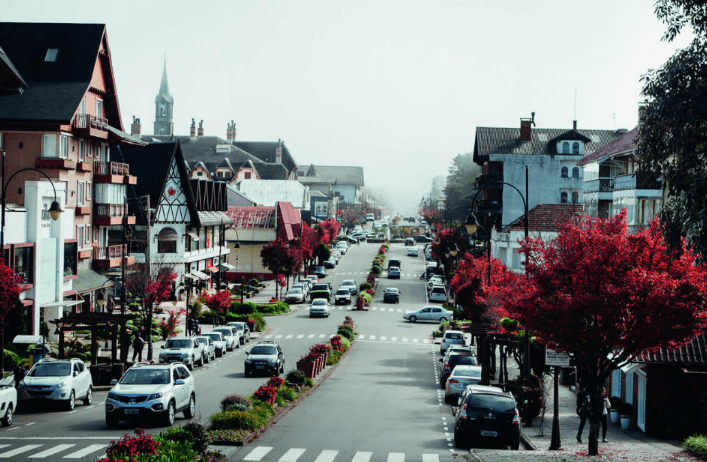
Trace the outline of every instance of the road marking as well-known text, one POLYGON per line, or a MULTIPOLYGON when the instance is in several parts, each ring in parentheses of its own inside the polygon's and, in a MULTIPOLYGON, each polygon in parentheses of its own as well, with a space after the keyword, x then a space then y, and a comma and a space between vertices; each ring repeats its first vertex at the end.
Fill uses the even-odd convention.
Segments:
POLYGON ((0 449, 6 447, 11 446, 10 444, 0 444, 0 449))
POLYGON ((397 337, 391 337, 391 341, 397 341, 397 337))
POLYGON ((293 334, 289 334, 284 338, 289 339, 290 339, 294 336, 293 334))
POLYGON ((270 447, 257 447, 252 451, 242 460, 247 461, 259 461, 274 448, 270 447))
POLYGON ((16 449, 6 452, 0 454, 0 458, 10 458, 18 455, 32 450, 42 446, 42 444, 30 444, 28 445, 22 446, 16 449))
POLYGON ((427 343, 425 344, 429 343, 429 339, 423 339, 423 343, 427 343))
POLYGON ((315 334, 310 334, 309 333, 308 338, 310 338, 310 339, 315 337, 315 334))
POLYGON ((363 340, 365 337, 365 335, 359 335, 358 338, 359 340, 363 340))
POLYGON ((375 340, 376 338, 376 336, 374 335, 370 335, 369 338, 371 340, 375 340))
POLYGON ((405 460, 405 454, 403 453, 389 453, 387 460, 387 462, 404 462, 405 460))
POLYGON ((325 334, 321 334, 320 333, 319 338, 323 338, 327 335, 325 334))
POLYGON ((103 449, 108 446, 104 444, 93 444, 79 451, 70 454, 62 457, 68 459, 79 459, 103 449))
POLYGON ((423 462, 439 462, 439 456, 436 454, 423 454, 422 461, 423 462))
POLYGON ((315 461, 316 462, 333 462, 335 458, 338 453, 338 451, 332 450, 325 450, 320 453, 320 454, 315 461))
POLYGON ((26 424, 26 426, 33 425, 37 423, 35 422, 30 422, 26 424))
POLYGON ((369 462, 372 456, 372 452, 357 452, 351 462, 369 462))
POLYGON ((281 335, 276 335, 275 338, 278 339, 282 338, 284 336, 280 334, 281 335))
POLYGON ((413 338, 413 343, 419 343, 419 339, 415 338, 414 340, 413 338))
POLYGON ((75 446, 75 444, 61 444, 54 447, 38 453, 27 457, 30 458, 45 458, 52 455, 65 450, 71 447, 75 446))
POLYGON ((377 309, 377 307, 372 307, 371 309, 374 311, 378 310, 377 309))
POLYGON ((290 448, 279 460, 279 462, 296 462, 299 458, 305 451, 305 449, 299 448, 290 448))
POLYGON ((301 334, 297 335, 297 338, 299 339, 304 338, 304 334, 301 334))
POLYGON ((382 341, 384 341, 388 338, 385 336, 381 336, 380 339, 382 341))
POLYGON ((408 338, 402 338, 403 343, 404 342, 408 342, 409 341, 408 338))

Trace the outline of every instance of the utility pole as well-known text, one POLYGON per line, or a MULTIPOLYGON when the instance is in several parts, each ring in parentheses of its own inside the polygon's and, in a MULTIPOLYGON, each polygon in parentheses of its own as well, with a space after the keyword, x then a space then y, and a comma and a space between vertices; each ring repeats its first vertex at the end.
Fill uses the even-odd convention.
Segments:
MULTIPOLYGON (((125 316, 126 312, 126 285, 125 264, 127 249, 127 197, 124 195, 124 202, 122 222, 123 226, 122 233, 121 265, 121 316, 125 316)), ((127 362, 128 354, 128 344, 126 328, 126 324, 122 324, 121 333, 121 351, 120 360, 123 364, 127 362)))

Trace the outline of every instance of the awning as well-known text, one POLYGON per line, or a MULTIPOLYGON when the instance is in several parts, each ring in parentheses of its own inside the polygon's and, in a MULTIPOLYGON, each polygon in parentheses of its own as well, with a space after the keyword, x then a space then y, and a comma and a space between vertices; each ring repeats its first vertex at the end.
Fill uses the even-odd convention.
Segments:
POLYGON ((104 275, 97 272, 92 269, 80 269, 76 279, 74 279, 72 285, 73 289, 79 292, 86 292, 96 290, 102 287, 113 287, 113 282, 104 275))
POLYGON ((192 240, 199 241, 199 237, 196 233, 192 232, 188 232, 187 234, 191 237, 192 240))
POLYGON ((228 263, 222 263, 219 267, 221 271, 225 271, 234 270, 236 269, 236 267, 228 263))
POLYGON ((18 335, 13 339, 12 343, 17 345, 24 344, 28 345, 33 344, 37 344, 46 343, 44 337, 39 335, 18 335))
POLYGON ((210 276, 200 271, 195 270, 190 273, 191 274, 199 279, 204 280, 209 279, 210 277, 210 276))
POLYGON ((43 305, 41 305, 41 309, 42 308, 68 307, 78 305, 83 303, 83 300, 65 300, 61 301, 56 301, 47 303, 43 305))
POLYGON ((198 211, 198 217, 201 227, 211 226, 226 225, 232 223, 233 221, 228 215, 223 212, 219 211, 198 211))
POLYGON ((73 290, 64 291, 63 294, 64 297, 67 297, 75 295, 79 295, 79 291, 78 293, 77 291, 72 289, 73 290))
POLYGON ((219 268, 215 266, 210 266, 206 268, 206 269, 213 273, 219 272, 219 268))
POLYGON ((196 276, 189 273, 183 275, 185 276, 183 277, 193 280, 199 279, 196 276))

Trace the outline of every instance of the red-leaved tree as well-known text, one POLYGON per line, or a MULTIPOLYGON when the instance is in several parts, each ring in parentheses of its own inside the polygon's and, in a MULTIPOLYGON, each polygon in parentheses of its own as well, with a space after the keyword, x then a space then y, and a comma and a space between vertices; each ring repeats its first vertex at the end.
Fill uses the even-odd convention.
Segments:
POLYGON ((655 220, 645 229, 633 234, 627 233, 626 214, 624 209, 620 214, 608 219, 587 218, 563 224, 557 238, 548 242, 532 238, 522 244, 522 252, 526 258, 527 283, 519 285, 519 290, 507 295, 505 304, 512 316, 520 321, 547 347, 570 353, 574 357, 580 379, 584 380, 591 397, 592 407, 590 422, 589 455, 598 455, 598 418, 602 411, 601 389, 612 371, 630 362, 641 352, 662 347, 672 348, 685 344, 702 332, 707 324, 707 313, 704 295, 707 288, 707 272, 704 266, 697 266, 691 252, 668 254, 659 223, 655 220))
MULTIPOLYGON (((150 278, 143 281, 144 284, 143 289, 140 293, 142 300, 142 312, 146 322, 147 328, 147 342, 148 348, 147 359, 151 360, 153 357, 152 332, 152 316, 154 307, 159 307, 160 304, 168 300, 172 291, 173 284, 178 275, 169 267, 159 268, 154 278, 150 278)), ((135 285, 132 290, 138 289, 135 285)))
POLYGON ((20 287, 21 278, 14 274, 13 270, 5 264, 3 259, 0 257, 0 372, 4 372, 4 333, 5 320, 8 313, 15 305, 15 303, 21 291, 21 285, 20 287))
POLYGON ((262 248, 260 255, 264 266, 270 270, 277 281, 280 275, 287 278, 295 273, 301 264, 301 253, 297 247, 290 247, 286 241, 282 239, 272 240, 262 248))
POLYGON ((215 316, 215 320, 214 324, 218 326, 220 316, 225 314, 231 306, 230 292, 226 290, 222 290, 210 295, 205 291, 200 294, 199 301, 209 307, 210 310, 214 312, 215 316))

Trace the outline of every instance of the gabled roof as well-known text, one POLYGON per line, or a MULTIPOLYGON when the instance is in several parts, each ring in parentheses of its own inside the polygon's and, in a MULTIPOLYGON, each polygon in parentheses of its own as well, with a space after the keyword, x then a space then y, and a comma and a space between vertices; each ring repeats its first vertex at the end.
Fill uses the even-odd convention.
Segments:
POLYGON ((0 92, 5 91, 23 91, 27 86, 27 84, 1 46, 0 47, 0 92))
POLYGON ((598 149, 591 154, 580 161, 578 165, 584 165, 588 163, 596 161, 604 157, 629 151, 635 150, 637 146, 638 127, 637 127, 627 132, 598 149))
MULTIPOLYGON (((569 220, 574 219, 583 212, 583 206, 580 204, 539 204, 531 209, 528 213, 528 226, 530 232, 559 232, 561 225, 569 220)), ((502 232, 519 231, 524 231, 525 216, 521 216, 503 229, 502 232)))
POLYGON ((281 164, 258 164, 254 167, 257 172, 260 179, 269 180, 286 180, 289 178, 287 176, 288 172, 285 166, 281 164))
POLYGON ((585 155, 590 154, 621 135, 621 132, 613 130, 578 130, 533 128, 531 132, 531 141, 520 141, 520 128, 481 127, 477 127, 474 149, 474 163, 483 163, 483 159, 491 154, 537 155, 541 154, 552 155, 564 155, 557 153, 556 141, 567 139, 584 139, 590 140, 584 144, 585 155), (582 138, 569 138, 576 135, 582 138))
POLYGON ((690 343, 675 349, 662 348, 649 352, 642 352, 635 360, 636 362, 647 363, 664 363, 690 365, 707 365, 707 335, 701 334, 694 338, 690 343))
POLYGON ((270 207, 265 207, 257 206, 253 207, 231 206, 226 213, 232 220, 234 228, 241 229, 275 229, 275 218, 276 214, 274 206, 270 207))
POLYGON ((229 159, 228 158, 224 158, 215 168, 227 168, 233 171, 235 170, 232 165, 229 159))
POLYGON ((251 160, 255 164, 264 163, 259 158, 237 147, 230 144, 225 140, 216 136, 205 136, 197 137, 193 140, 188 136, 154 135, 143 135, 142 139, 146 141, 156 141, 168 142, 179 141, 182 147, 182 151, 185 159, 191 163, 199 161, 220 163, 224 158, 228 158, 231 163, 237 165, 241 164, 247 160, 251 160), (217 145, 219 149, 227 149, 227 152, 217 152, 217 145))
POLYGON ((308 165, 302 167, 302 171, 305 172, 305 176, 298 176, 298 180, 304 184, 324 183, 342 185, 350 185, 363 186, 364 182, 363 167, 345 166, 338 166, 308 165))
POLYGON ((292 240, 301 234, 301 230, 300 229, 302 220, 299 211, 294 208, 290 202, 283 201, 276 204, 278 219, 278 225, 277 236, 288 241, 292 240))
POLYGON ((278 142, 258 142, 234 141, 233 145, 255 156, 263 162, 272 164, 276 163, 275 152, 278 147, 282 147, 282 163, 289 173, 297 168, 297 164, 283 141, 279 140, 278 142))
POLYGON ((99 49, 106 38, 105 25, 101 24, 23 23, 0 23, 0 45, 11 62, 27 84, 25 92, 0 93, 0 120, 25 121, 35 121, 68 124, 77 110, 84 95, 89 88, 97 60, 101 60, 110 97, 103 99, 106 117, 111 125, 122 130, 122 125, 114 85, 112 66, 106 40, 105 53, 99 55, 99 49), (57 50, 54 59, 46 59, 51 54, 48 50, 57 50))

